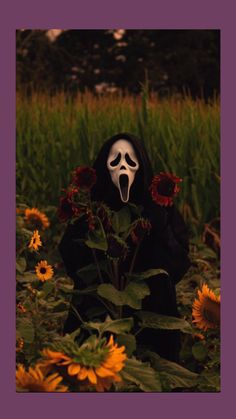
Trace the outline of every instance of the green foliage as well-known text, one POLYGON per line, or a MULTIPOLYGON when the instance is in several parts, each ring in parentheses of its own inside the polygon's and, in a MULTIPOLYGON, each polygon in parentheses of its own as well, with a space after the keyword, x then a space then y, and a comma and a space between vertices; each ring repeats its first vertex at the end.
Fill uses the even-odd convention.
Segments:
POLYGON ((148 286, 144 283, 136 282, 132 282, 127 285, 126 288, 122 291, 117 290, 112 284, 102 284, 98 286, 97 291, 100 296, 106 299, 111 302, 117 306, 127 305, 133 308, 137 309, 141 309, 141 300, 145 297, 150 294, 148 286))
POLYGON ((161 382, 163 387, 166 391, 174 389, 189 388, 194 388, 197 384, 198 374, 195 373, 187 369, 176 363, 167 360, 162 358, 155 353, 149 351, 147 354, 150 358, 153 368, 158 371, 161 382))
POLYGON ((107 241, 105 233, 101 222, 99 218, 97 216, 96 218, 96 228, 88 233, 88 238, 85 242, 86 245, 91 248, 105 251, 107 250, 107 241))
POLYGON ((112 332, 110 333, 120 334, 124 333, 129 332, 133 325, 133 318, 124 318, 116 320, 112 320, 108 317, 105 322, 101 323, 90 322, 86 322, 82 325, 85 327, 97 330, 101 336, 106 332, 112 332))
POLYGON ((125 364, 125 366, 121 373, 122 378, 126 381, 135 383, 139 389, 145 392, 160 392, 162 389, 160 381, 159 376, 155 371, 155 370, 150 367, 148 363, 144 363, 139 361, 135 359, 128 359, 125 364))
POLYGON ((151 312, 144 311, 140 311, 135 314, 142 320, 139 324, 142 328, 164 329, 171 330, 180 330, 184 333, 188 333, 192 334, 193 330, 190 325, 186 320, 179 318, 174 318, 176 317, 162 315, 151 312))

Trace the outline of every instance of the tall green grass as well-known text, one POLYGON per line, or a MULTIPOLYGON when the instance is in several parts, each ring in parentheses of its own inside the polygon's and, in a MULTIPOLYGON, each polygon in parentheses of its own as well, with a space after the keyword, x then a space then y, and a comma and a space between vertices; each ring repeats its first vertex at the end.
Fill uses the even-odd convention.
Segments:
POLYGON ((174 173, 183 178, 182 191, 178 198, 178 204, 186 219, 195 225, 197 229, 201 229, 204 223, 219 215, 220 143, 220 107, 218 98, 207 104, 200 100, 194 101, 188 97, 182 98, 175 97, 159 100, 157 96, 149 95, 144 91, 142 97, 122 96, 111 97, 107 96, 96 97, 88 92, 73 99, 62 93, 52 97, 36 93, 29 99, 20 94, 17 95, 17 137, 16 141, 17 163, 17 193, 24 196, 30 205, 45 207, 49 205, 57 205, 62 188, 66 187, 70 181, 70 173, 76 166, 92 164, 101 145, 107 138, 121 131, 128 131, 142 138, 149 153, 155 172, 166 171, 174 173))

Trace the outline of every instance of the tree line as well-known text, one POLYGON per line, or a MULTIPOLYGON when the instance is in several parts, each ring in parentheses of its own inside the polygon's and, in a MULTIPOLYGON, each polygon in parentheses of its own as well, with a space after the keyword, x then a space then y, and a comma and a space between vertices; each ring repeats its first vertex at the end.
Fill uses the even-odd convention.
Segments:
POLYGON ((48 30, 16 30, 16 75, 17 89, 30 93, 35 90, 53 93, 63 90, 72 93, 88 90, 99 93, 107 90, 111 92, 122 91, 137 94, 141 91, 143 82, 148 78, 150 88, 161 96, 165 96, 171 94, 187 92, 193 97, 203 97, 207 99, 220 93, 220 30, 214 30, 64 30, 53 41, 48 35, 48 30))

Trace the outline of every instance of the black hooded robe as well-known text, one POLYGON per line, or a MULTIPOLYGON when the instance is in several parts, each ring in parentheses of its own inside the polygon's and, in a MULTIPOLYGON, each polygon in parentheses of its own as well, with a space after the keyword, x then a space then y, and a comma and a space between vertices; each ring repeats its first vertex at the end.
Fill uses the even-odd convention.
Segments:
MULTIPOLYGON (((180 317, 177 308, 175 284, 179 282, 190 266, 188 255, 188 235, 186 226, 182 217, 174 205, 170 207, 163 207, 154 203, 150 197, 149 188, 153 175, 150 162, 143 144, 131 134, 123 133, 114 136, 105 142, 101 149, 93 166, 97 174, 97 181, 91 192, 92 200, 103 202, 113 210, 118 211, 125 204, 121 201, 119 191, 112 182, 107 167, 107 159, 111 147, 117 140, 122 139, 128 140, 134 147, 139 163, 139 169, 136 173, 135 179, 130 191, 130 197, 129 202, 143 207, 142 216, 149 219, 152 226, 151 233, 142 241, 134 268, 134 272, 141 272, 148 269, 161 268, 167 271, 170 276, 162 275, 155 276, 147 280, 150 291, 150 295, 144 298, 142 305, 143 310, 171 316, 180 317)), ((81 268, 93 262, 92 254, 90 249, 76 240, 83 238, 87 227, 80 221, 72 225, 68 225, 59 247, 60 252, 66 268, 67 274, 73 279, 76 289, 82 289, 87 286, 75 273, 81 268)), ((180 347, 180 331, 145 329, 137 335, 138 343, 148 347, 156 352, 161 356, 172 361, 178 362, 180 347)), ((94 301, 93 296, 72 299, 72 304, 77 306, 78 311, 83 319, 87 320, 86 311, 93 307, 94 301)), ((64 328, 64 333, 70 333, 81 325, 74 311, 70 310, 64 328)), ((124 272, 127 272, 134 248, 131 244, 128 256, 123 265, 124 272)), ((123 313, 128 316, 133 313, 130 308, 124 307, 123 313)))

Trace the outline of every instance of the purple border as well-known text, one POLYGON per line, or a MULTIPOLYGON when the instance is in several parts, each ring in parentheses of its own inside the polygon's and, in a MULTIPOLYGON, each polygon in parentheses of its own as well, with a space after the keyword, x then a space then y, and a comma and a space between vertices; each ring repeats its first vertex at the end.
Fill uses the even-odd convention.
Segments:
POLYGON ((233 148, 234 135, 235 101, 234 97, 236 68, 234 39, 235 11, 227 0, 220 5, 214 0, 199 0, 190 4, 189 0, 170 1, 166 0, 160 5, 157 0, 146 0, 142 2, 127 0, 120 0, 114 3, 110 0, 100 0, 96 3, 88 0, 82 4, 80 0, 68 0, 64 2, 41 0, 36 3, 28 0, 22 0, 14 5, 12 0, 8 0, 8 3, 1 7, 1 19, 0 32, 1 53, 0 80, 1 86, 0 103, 2 152, 0 166, 1 191, 5 193, 1 201, 1 263, 2 297, 0 306, 1 336, 0 350, 1 354, 0 392, 2 417, 23 419, 48 417, 63 418, 71 413, 80 416, 102 418, 110 417, 114 419, 128 416, 137 418, 162 416, 167 419, 173 416, 179 418, 191 418, 208 417, 221 418, 233 405, 234 378, 233 373, 233 346, 234 330, 229 323, 235 304, 235 296, 236 290, 233 261, 235 256, 233 237, 229 236, 233 228, 231 221, 235 213, 235 202, 232 198, 233 189, 230 184, 232 167, 234 167, 235 154, 233 148), (222 349, 222 393, 205 394, 201 393, 144 394, 140 393, 121 394, 16 394, 14 378, 15 312, 15 184, 15 28, 31 28, 139 28, 172 29, 176 28, 221 29, 222 51, 222 65, 221 69, 222 85, 222 125, 221 136, 222 142, 221 161, 222 181, 223 185, 221 198, 222 206, 222 268, 223 300, 228 302, 223 306, 222 349), (230 197, 230 207, 225 201, 230 197), (231 279, 230 289, 228 284, 231 279))

